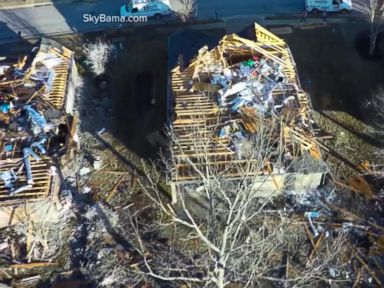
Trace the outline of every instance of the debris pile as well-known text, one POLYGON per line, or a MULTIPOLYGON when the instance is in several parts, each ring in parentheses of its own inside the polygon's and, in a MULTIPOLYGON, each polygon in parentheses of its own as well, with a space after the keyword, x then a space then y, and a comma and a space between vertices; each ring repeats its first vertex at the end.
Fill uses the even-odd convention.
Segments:
MULTIPOLYGON (((82 106, 84 110, 92 109, 96 111, 81 119, 88 128, 76 135, 77 119, 72 115, 74 78, 73 53, 54 42, 43 40, 42 45, 17 63, 0 63, 0 207, 0 250, 1 280, 10 283, 15 279, 24 285, 39 281, 44 275, 44 266, 56 269, 45 284, 53 284, 57 281, 76 279, 79 274, 86 284, 100 287, 177 285, 151 279, 143 258, 156 268, 170 267, 174 276, 173 264, 185 263, 185 274, 196 267, 206 267, 203 243, 175 225, 161 225, 165 218, 143 192, 142 164, 125 145, 114 138, 104 120, 96 110, 100 108, 86 89, 89 102, 82 106), (74 161, 72 145, 79 140, 82 144, 74 161), (58 201, 52 201, 60 186, 58 201), (59 175, 64 177, 64 183, 59 183, 59 175)), ((321 135, 311 117, 311 105, 307 94, 301 89, 292 57, 285 42, 255 24, 256 43, 234 35, 226 36, 212 52, 205 47, 186 69, 176 68, 172 71, 172 87, 175 104, 175 116, 172 126, 178 142, 171 142, 171 184, 179 184, 189 193, 199 192, 201 179, 194 168, 214 168, 223 179, 237 179, 244 176, 244 165, 265 159, 254 157, 254 138, 272 143, 270 157, 263 163, 264 167, 252 180, 265 176, 271 179, 267 188, 275 191, 283 188, 289 175, 296 179, 290 192, 270 201, 244 235, 249 242, 258 241, 271 231, 277 231, 267 244, 273 247, 270 254, 276 278, 282 285, 290 283, 301 273, 313 275, 323 283, 357 286, 372 283, 383 286, 383 248, 384 230, 377 219, 369 219, 345 208, 348 203, 335 194, 336 188, 312 189, 321 183, 326 172, 320 157, 321 135)), ((372 195, 377 207, 381 209, 379 199, 372 195)), ((260 266, 265 267, 265 258, 261 257, 260 266)), ((169 205, 175 212, 178 207, 169 205)))
POLYGON ((2 182, 0 189, 0 202, 16 202, 22 199, 27 200, 49 197, 52 189, 58 186, 53 182, 58 181, 56 169, 52 156, 64 155, 72 148, 74 127, 74 118, 71 114, 74 101, 74 83, 76 76, 76 69, 74 63, 73 52, 51 40, 42 39, 40 46, 33 49, 30 55, 21 57, 17 63, 0 64, 0 160, 0 178, 2 182))
POLYGON ((71 214, 69 210, 64 208, 60 205, 48 199, 44 199, 39 201, 20 206, 9 206, 3 207, 0 211, 1 226, 0 245, 0 259, 2 276, 0 280, 6 282, 19 280, 24 281, 39 280, 46 269, 51 269, 59 266, 57 259, 65 245, 65 235, 70 231, 67 231, 68 223, 71 218, 71 214), (33 274, 35 278, 30 278, 33 274))
MULTIPOLYGON (((284 90, 283 84, 285 78, 280 64, 274 64, 273 61, 262 57, 260 60, 258 56, 253 56, 252 59, 238 63, 229 68, 224 68, 220 74, 211 74, 211 84, 218 84, 223 88, 219 90, 219 103, 221 107, 225 107, 232 112, 239 112, 240 108, 245 106, 255 109, 261 114, 266 114, 268 109, 272 113, 279 114, 281 109, 285 103, 296 99, 292 96, 285 99, 280 99, 272 96, 273 90, 284 90)), ((209 71, 213 73, 217 71, 209 71)))
MULTIPOLYGON (((254 181, 265 181, 267 190, 277 192, 284 186, 284 197, 278 197, 263 222, 288 219, 294 236, 287 245, 299 245, 293 251, 309 250, 296 264, 310 263, 337 252, 326 251, 337 241, 341 259, 327 263, 322 268, 327 269, 330 284, 336 278, 357 287, 366 283, 383 286, 383 240, 382 211, 377 211, 382 202, 374 193, 363 173, 368 169, 363 169, 322 142, 333 137, 322 131, 313 119, 311 103, 307 93, 302 90, 292 55, 286 43, 255 23, 253 41, 234 35, 226 35, 214 49, 203 47, 186 68, 178 66, 171 71, 171 86, 173 101, 171 125, 170 171, 169 178, 175 203, 180 191, 190 196, 186 202, 197 202, 205 207, 204 184, 223 179, 243 179, 248 175, 254 181), (339 167, 348 166, 355 174, 354 186, 345 181, 326 178, 327 170, 324 159, 339 167), (262 161, 265 168, 254 174, 246 166, 262 161), (254 155, 255 147, 251 145, 256 140, 258 151, 269 151, 264 155, 254 155), (370 196, 365 199, 351 197, 351 191, 370 196), (358 207, 358 211, 349 211, 346 207, 358 207), (266 142, 271 145, 261 150, 266 142), (369 213, 367 206, 376 212, 369 213), (269 176, 270 181, 262 176, 269 176)), ((256 192, 261 197, 273 194, 264 192, 261 183, 256 192)), ((295 273, 293 263, 288 263, 286 274, 295 273)))
POLYGON ((114 287, 117 285, 125 285, 130 286, 141 281, 141 276, 133 272, 133 270, 130 266, 134 260, 132 256, 134 252, 131 246, 124 237, 119 235, 126 235, 122 232, 117 213, 104 204, 98 203, 91 206, 84 207, 84 213, 81 217, 81 222, 74 230, 71 236, 70 245, 73 249, 72 256, 68 261, 71 261, 66 265, 69 267, 80 269, 86 277, 88 281, 99 284, 99 287, 114 287))
MULTIPOLYGON (((2 231, 0 238, 4 277, 7 281, 13 279, 12 275, 29 275, 29 271, 57 266, 54 260, 64 245, 62 237, 67 223, 67 217, 73 201, 71 193, 65 193, 59 198, 60 186, 64 179, 61 174, 61 165, 73 156, 76 127, 76 118, 73 114, 75 91, 75 84, 77 75, 73 52, 52 40, 42 39, 39 46, 34 48, 27 56, 22 56, 16 61, 7 58, 0 62, 0 227, 2 231), (18 272, 21 268, 23 273, 18 272)), ((33 282, 39 278, 27 279, 33 282)))
POLYGON ((268 153, 264 171, 256 171, 256 176, 271 175, 276 178, 274 187, 264 189, 281 191, 283 187, 277 183, 284 182, 285 173, 292 173, 296 175, 295 189, 301 191, 315 188, 320 184, 321 176, 326 170, 321 161, 320 150, 317 141, 320 137, 311 118, 311 105, 308 95, 302 90, 296 73, 296 69, 290 50, 284 41, 255 23, 256 42, 242 38, 234 34, 225 36, 215 48, 209 51, 207 47, 203 47, 188 67, 182 70, 179 66, 172 70, 172 89, 174 101, 174 115, 171 127, 177 141, 172 143, 171 155, 170 159, 174 166, 170 178, 170 183, 193 183, 202 179, 192 166, 223 170, 223 176, 240 179, 249 157, 256 163, 263 157, 255 155, 252 143, 258 142, 271 147, 264 147, 268 153), (304 168, 307 177, 314 176, 308 181, 303 181, 301 174, 303 164, 309 156, 313 159, 312 163, 304 168), (237 167, 227 168, 235 163, 237 167), (209 160, 201 160, 207 156, 209 160))

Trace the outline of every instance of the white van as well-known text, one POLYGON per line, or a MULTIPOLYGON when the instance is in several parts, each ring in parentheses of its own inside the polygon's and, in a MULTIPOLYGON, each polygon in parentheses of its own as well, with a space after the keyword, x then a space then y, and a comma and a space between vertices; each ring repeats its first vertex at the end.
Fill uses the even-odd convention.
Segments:
POLYGON ((314 12, 314 13, 322 11, 333 12, 348 12, 352 10, 352 4, 351 0, 306 0, 306 10, 309 12, 314 12))

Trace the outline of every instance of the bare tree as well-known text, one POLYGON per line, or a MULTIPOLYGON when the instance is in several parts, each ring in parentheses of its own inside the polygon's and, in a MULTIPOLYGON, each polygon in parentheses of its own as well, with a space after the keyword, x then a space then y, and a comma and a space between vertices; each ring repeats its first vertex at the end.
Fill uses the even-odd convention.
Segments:
POLYGON ((384 21, 384 0, 355 0, 354 4, 354 8, 363 15, 365 20, 370 23, 370 37, 369 56, 372 56, 374 54, 377 41, 378 34, 380 30, 380 28, 384 21))
POLYGON ((108 63, 113 47, 108 43, 99 38, 94 42, 88 43, 84 45, 83 51, 86 58, 85 62, 90 68, 93 74, 94 73, 96 77, 105 73, 106 65, 108 63))
POLYGON ((384 89, 383 87, 379 87, 373 94, 369 107, 370 105, 373 109, 375 113, 374 118, 375 116, 376 123, 379 128, 383 130, 384 130, 384 89))
POLYGON ((182 21, 185 22, 192 18, 192 17, 196 16, 197 12, 197 1, 195 0, 177 0, 177 2, 175 6, 177 7, 177 13, 182 21))
MULTIPOLYGON (((146 181, 140 181, 143 190, 161 214, 160 221, 154 226, 174 229, 168 248, 161 249, 144 240, 143 236, 154 228, 140 222, 137 211, 131 211, 130 221, 136 238, 136 249, 143 259, 140 272, 160 280, 186 283, 191 287, 225 287, 231 284, 240 287, 261 287, 268 282, 292 287, 295 283, 299 288, 310 284, 312 288, 322 281, 328 281, 328 271, 334 265, 340 268, 339 257, 345 248, 345 235, 341 232, 329 238, 322 252, 300 264, 293 260, 298 253, 305 254, 310 246, 302 229, 302 225, 294 225, 301 222, 293 215, 293 209, 270 209, 274 202, 273 194, 261 200, 258 193, 269 180, 273 183, 273 176, 265 174, 267 162, 273 160, 277 167, 282 154, 280 144, 270 139, 270 129, 260 126, 258 135, 252 139, 252 145, 244 153, 245 164, 241 166, 230 160, 225 168, 218 170, 210 165, 208 151, 209 142, 202 145, 201 139, 196 138, 195 147, 201 156, 198 163, 194 159, 184 158, 183 163, 190 165, 195 174, 200 176, 200 180, 193 184, 177 185, 176 189, 179 206, 171 206, 158 189, 162 176, 157 170, 145 169, 146 181), (242 176, 230 182, 222 171, 234 171, 236 169, 242 170, 242 176), (197 205, 190 204, 198 201, 204 199, 197 205), (193 250, 190 243, 196 243, 193 250)), ((184 150, 181 140, 171 131, 172 143, 184 150)))

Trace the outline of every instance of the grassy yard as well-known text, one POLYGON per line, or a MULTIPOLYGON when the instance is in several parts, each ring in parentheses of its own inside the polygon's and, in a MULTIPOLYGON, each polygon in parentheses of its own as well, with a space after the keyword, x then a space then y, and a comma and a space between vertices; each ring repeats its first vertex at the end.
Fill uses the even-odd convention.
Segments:
POLYGON ((314 29, 297 29, 291 34, 284 36, 290 46, 297 64, 303 88, 310 93, 313 103, 315 109, 322 110, 344 111, 362 120, 369 121, 371 111, 363 107, 367 100, 371 97, 371 93, 380 85, 384 85, 384 43, 379 43, 382 50, 383 59, 376 61, 370 61, 362 58, 356 49, 358 36, 368 28, 365 24, 357 23, 348 23, 321 27, 314 29))
POLYGON ((343 24, 319 27, 314 29, 295 29, 292 34, 284 35, 291 49, 298 68, 299 75, 304 89, 309 92, 315 109, 313 116, 316 123, 325 131, 334 136, 332 140, 327 141, 327 144, 344 158, 355 164, 367 159, 370 163, 383 163, 374 155, 383 149, 381 135, 370 123, 373 119, 373 111, 367 104, 373 93, 380 85, 384 85, 384 41, 379 42, 379 48, 383 57, 375 61, 365 60, 357 50, 359 35, 366 30, 367 25, 359 23, 343 24))

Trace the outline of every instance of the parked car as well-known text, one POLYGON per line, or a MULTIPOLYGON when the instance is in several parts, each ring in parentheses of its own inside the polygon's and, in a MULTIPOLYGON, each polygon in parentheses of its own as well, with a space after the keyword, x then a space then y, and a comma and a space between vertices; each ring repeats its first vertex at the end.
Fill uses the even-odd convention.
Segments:
POLYGON ((348 12, 352 10, 352 4, 351 0, 306 0, 305 6, 307 11, 310 12, 316 13, 317 12, 324 11, 324 10, 328 12, 348 12))
POLYGON ((127 5, 131 5, 133 9, 134 8, 138 8, 139 10, 141 9, 148 4, 156 2, 162 2, 168 6, 168 7, 172 7, 170 5, 170 0, 128 0, 130 1, 126 1, 127 5))
POLYGON ((157 19, 159 19, 164 16, 170 15, 172 12, 169 6, 164 3, 160 1, 156 1, 158 2, 151 2, 145 5, 140 6, 140 9, 137 5, 135 8, 132 4, 132 2, 126 5, 121 6, 120 12, 120 16, 126 17, 133 16, 140 16, 153 17, 157 19))

